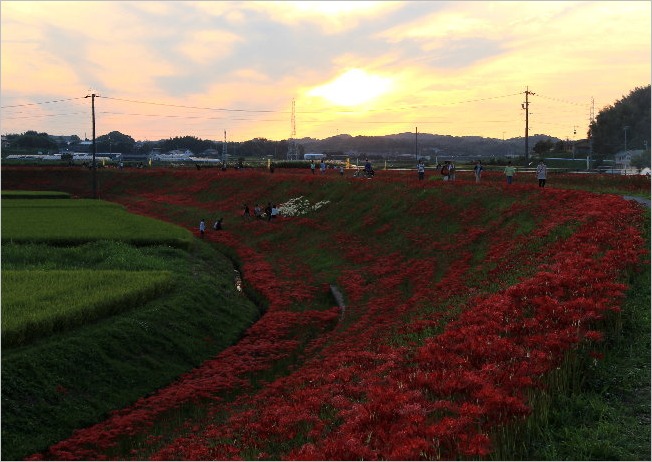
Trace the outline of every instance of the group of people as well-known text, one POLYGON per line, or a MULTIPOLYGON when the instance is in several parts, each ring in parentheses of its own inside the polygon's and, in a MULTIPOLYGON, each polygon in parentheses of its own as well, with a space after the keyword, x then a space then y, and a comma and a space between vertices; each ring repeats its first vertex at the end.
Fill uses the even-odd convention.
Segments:
POLYGON ((455 179, 455 171, 456 169, 454 163, 451 161, 445 161, 444 165, 442 167, 440 172, 443 176, 443 180, 446 181, 454 181, 455 179))
MULTIPOLYGON (((547 178, 547 167, 542 159, 537 166, 536 171, 536 177, 538 181, 538 187, 545 187, 546 182, 547 178)), ((504 173, 506 177, 506 181, 508 185, 511 185, 517 169, 513 166, 510 160, 504 170, 504 173)))
MULTIPOLYGON (((444 181, 450 181, 455 180, 455 173, 456 167, 452 161, 445 161, 440 170, 444 181)), ((547 176, 547 167, 543 161, 540 161, 536 169, 536 176, 538 181, 539 187, 545 187, 547 176)), ((517 169, 513 166, 510 160, 504 170, 504 173, 506 177, 507 184, 511 185, 517 169)), ((476 184, 480 182, 484 168, 482 161, 478 160, 474 166, 473 171, 476 184)), ((417 171, 419 180, 423 180, 425 177, 425 165, 422 159, 417 165, 417 171)), ((438 164, 437 168, 440 168, 438 164)))
MULTIPOLYGON (((320 172, 321 174, 325 174, 326 172, 327 166, 324 160, 322 159, 320 162, 320 172)), ((310 167, 311 169, 312 174, 316 174, 315 173, 316 166, 314 161, 311 161, 310 167)))
MULTIPOLYGON (((258 204, 255 205, 253 211, 253 217, 257 219, 265 219, 269 221, 279 216, 280 212, 276 205, 269 202, 266 207, 262 207, 258 204)), ((248 204, 243 204, 243 219, 248 220, 252 218, 252 214, 248 204)), ((213 230, 218 231, 223 230, 223 218, 219 217, 213 224, 213 230)), ((202 218, 199 224, 199 229, 200 237, 203 238, 206 232, 206 220, 202 218)))
MULTIPOLYGON (((204 237, 206 230, 206 223, 205 219, 202 218, 200 221, 199 226, 200 237, 204 237)), ((220 217, 214 222, 213 226, 213 230, 218 231, 223 229, 222 225, 223 219, 224 218, 220 217)))
MULTIPOLYGON (((262 219, 266 218, 268 222, 275 218, 279 215, 279 211, 278 207, 270 202, 268 202, 267 206, 263 208, 258 204, 255 205, 253 211, 253 217, 257 219, 262 219)), ((244 204, 243 213, 243 219, 248 221, 252 217, 250 208, 249 208, 248 204, 244 204)))
MULTIPOLYGON (((320 161, 320 165, 319 169, 321 174, 325 174, 328 168, 328 167, 326 163, 323 159, 320 161)), ((316 166, 315 162, 311 160, 310 167, 311 171, 313 175, 315 174, 316 166)), ((342 177, 344 174, 344 167, 341 165, 338 167, 333 166, 333 169, 337 168, 339 172, 339 173, 342 177)))

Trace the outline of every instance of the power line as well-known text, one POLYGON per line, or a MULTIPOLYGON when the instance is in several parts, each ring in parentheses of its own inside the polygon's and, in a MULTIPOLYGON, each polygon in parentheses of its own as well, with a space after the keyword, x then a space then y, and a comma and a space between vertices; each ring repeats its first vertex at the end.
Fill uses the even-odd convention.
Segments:
MULTIPOLYGON (((291 112, 287 111, 275 110, 231 108, 209 107, 182 105, 148 101, 135 100, 96 95, 97 98, 102 98, 110 100, 139 104, 153 105, 157 106, 178 108, 230 112, 263 113, 275 113, 286 114, 291 112)), ((379 112, 390 112, 403 110, 444 106, 484 101, 519 95, 521 93, 514 93, 512 94, 458 101, 431 105, 411 105, 389 108, 363 109, 339 110, 328 112, 337 113, 356 113, 379 112)), ((81 99, 85 97, 79 97, 77 98, 71 98, 40 102, 28 103, 14 105, 2 106, 1 109, 57 103, 81 99)), ((296 111, 296 113, 307 114, 322 114, 326 111, 296 111)))
POLYGON ((41 102, 27 103, 15 105, 1 106, 2 109, 9 108, 19 107, 32 106, 38 105, 55 103, 75 100, 82 99, 86 98, 84 97, 79 97, 75 98, 71 98, 58 100, 47 101, 41 102))
POLYGON ((73 113, 69 113, 47 114, 42 114, 26 116, 8 117, 7 117, 2 118, 6 120, 27 119, 37 118, 50 117, 68 116, 73 115, 86 115, 86 112, 77 112, 73 113))
MULTIPOLYGON (((395 112, 403 110, 420 109, 434 108, 438 107, 484 101, 509 97, 519 95, 522 93, 516 93, 512 94, 466 100, 437 104, 419 105, 411 105, 388 108, 367 109, 361 110, 346 110, 328 111, 334 113, 356 113, 379 112, 395 112)), ((309 112, 297 111, 297 113, 308 114, 318 113, 321 114, 325 111, 315 111, 309 112)))
POLYGON ((284 119, 263 119, 240 117, 221 117, 180 115, 176 114, 171 115, 169 114, 155 114, 133 113, 129 113, 109 111, 100 111, 97 113, 110 116, 116 115, 127 116, 149 117, 162 118, 170 118, 194 120, 198 119, 205 120, 223 120, 246 121, 278 122, 286 120, 284 119))
POLYGON ((106 96, 102 98, 113 100, 133 103, 142 104, 170 107, 190 109, 210 110, 214 111, 235 112, 267 113, 283 113, 287 111, 263 110, 233 109, 231 108, 220 108, 204 107, 181 105, 177 105, 165 103, 150 102, 108 97, 106 96))
MULTIPOLYGON (((516 93, 505 95, 492 97, 488 97, 469 100, 460 101, 448 103, 444 103, 441 105, 448 105, 461 104, 473 102, 477 102, 496 99, 502 98, 519 95, 523 93, 521 92, 517 93, 516 93)), ((430 106, 426 106, 424 107, 428 107, 430 106)))
MULTIPOLYGON (((397 106, 389 108, 328 110, 316 111, 292 111, 297 114, 316 114, 325 115, 330 114, 335 117, 348 114, 397 113, 417 109, 424 109, 487 101, 510 97, 523 94, 522 92, 434 104, 420 104, 397 106)), ((119 102, 185 109, 250 114, 288 114, 288 110, 273 110, 195 106, 149 101, 94 95, 96 97, 119 102)), ((263 122, 280 122, 284 120, 279 118, 233 117, 229 116, 221 117, 203 117, 199 115, 181 114, 151 114, 115 111, 102 111, 98 112, 108 117, 115 115, 142 117, 171 118, 193 120, 203 119, 210 120, 250 121, 263 122)), ((52 117, 60 117, 80 115, 80 112, 49 114, 29 114, 26 110, 23 116, 2 117, 7 120, 52 117)), ((86 97, 76 97, 39 102, 2 106, 2 109, 16 108, 59 103, 83 99, 86 97)), ((525 91, 527 103, 527 94, 558 103, 562 103, 577 106, 588 107, 586 105, 525 91)), ((408 123, 406 120, 357 120, 357 124, 385 124, 408 123)), ((417 121, 413 120, 409 123, 432 124, 442 124, 453 123, 453 121, 446 118, 437 118, 437 120, 425 120, 417 121)), ((326 124, 335 120, 308 120, 302 121, 312 126, 318 124, 326 124)), ((561 108, 549 104, 550 109, 554 108, 558 112, 573 112, 568 109, 561 108)), ((510 114, 501 114, 493 113, 494 116, 510 118, 510 114)), ((493 120, 484 122, 504 123, 508 120, 493 120)), ((528 110, 525 115, 527 127, 528 110)), ((539 116, 543 116, 544 112, 537 112, 539 116)), ((545 105, 539 109, 545 109, 545 105)))
POLYGON ((535 96, 550 100, 567 104, 588 107, 588 104, 583 104, 577 103, 555 98, 547 97, 539 94, 535 94, 535 96))

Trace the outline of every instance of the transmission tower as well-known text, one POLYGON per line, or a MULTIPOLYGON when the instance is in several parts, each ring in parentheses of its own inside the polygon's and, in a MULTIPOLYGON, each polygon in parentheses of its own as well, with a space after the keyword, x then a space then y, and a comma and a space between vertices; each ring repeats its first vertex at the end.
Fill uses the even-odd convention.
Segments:
POLYGON ((227 144, 226 129, 225 131, 224 129, 224 139, 222 149, 222 162, 225 167, 228 159, 227 144))
POLYGON ((291 136, 288 141, 288 145, 287 160, 297 160, 298 156, 297 147, 295 137, 296 139, 296 129, 295 106, 295 101, 293 98, 292 102, 291 123, 291 136))

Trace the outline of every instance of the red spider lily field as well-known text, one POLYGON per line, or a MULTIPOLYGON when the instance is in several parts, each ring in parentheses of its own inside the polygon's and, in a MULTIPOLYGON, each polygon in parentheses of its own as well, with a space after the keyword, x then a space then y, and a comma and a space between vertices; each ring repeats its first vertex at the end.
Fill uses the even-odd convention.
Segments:
MULTIPOLYGON (((303 169, 228 169, 154 169, 98 170, 99 198, 124 205, 128 211, 183 226, 230 258, 241 275, 246 294, 255 294, 265 306, 264 314, 237 341, 166 386, 152 391, 125 408, 113 410, 105 419, 76 429, 66 438, 28 456, 32 460, 356 460, 514 459, 530 427, 544 423, 552 397, 570 389, 609 351, 608 339, 622 331, 623 306, 633 276, 649 270, 648 213, 641 204, 622 198, 627 194, 649 197, 650 179, 566 174, 551 175, 545 189, 524 176, 508 187, 501 174, 489 172, 479 184, 463 171, 453 183, 434 176, 420 182, 415 172, 378 171, 373 180, 330 172, 314 175, 303 169), (281 214, 271 219, 253 217, 254 205, 278 204, 281 214), (223 230, 214 231, 211 224, 223 217, 223 230), (206 219, 206 234, 200 237, 199 220, 206 219), (252 217, 243 217, 243 204, 250 206, 252 217)), ((63 191, 86 199, 91 193, 91 171, 80 168, 2 167, 3 190, 63 191)))

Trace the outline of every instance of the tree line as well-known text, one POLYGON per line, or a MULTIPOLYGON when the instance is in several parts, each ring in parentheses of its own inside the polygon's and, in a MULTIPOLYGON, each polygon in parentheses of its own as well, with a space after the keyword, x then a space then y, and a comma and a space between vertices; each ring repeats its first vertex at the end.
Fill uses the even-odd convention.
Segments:
POLYGON ((651 129, 651 85, 644 87, 637 87, 626 96, 612 105, 605 108, 599 112, 594 121, 590 124, 588 136, 592 139, 594 152, 604 155, 609 155, 625 150, 649 150, 651 129))
MULTIPOLYGON (((223 143, 190 136, 175 137, 157 141, 151 141, 137 142, 130 136, 117 131, 113 131, 107 134, 96 137, 95 144, 97 153, 115 153, 148 155, 155 147, 162 152, 167 152, 175 150, 189 150, 196 156, 221 154, 223 149, 223 143)), ((80 150, 82 140, 77 136, 56 136, 29 130, 21 134, 10 134, 6 136, 9 146, 5 153, 15 151, 46 151, 51 152, 80 150)), ((231 157, 268 157, 280 159, 286 159, 288 148, 288 140, 275 141, 264 138, 256 138, 243 142, 227 142, 227 154, 231 157)), ((305 150, 302 146, 298 146, 299 155, 303 155, 305 150)))
MULTIPOLYGON (((620 100, 600 111, 594 121, 590 124, 587 135, 591 139, 593 153, 598 157, 607 157, 624 150, 647 150, 647 165, 649 165, 649 154, 651 123, 651 86, 637 87, 620 100)), ((219 155, 222 151, 222 142, 202 139, 192 136, 175 137, 157 141, 136 142, 132 137, 116 130, 96 138, 96 152, 111 152, 129 154, 149 154, 155 147, 164 152, 175 150, 189 150, 199 157, 207 151, 219 155)), ((22 134, 10 134, 6 136, 10 150, 73 150, 83 141, 76 136, 66 137, 50 135, 33 131, 28 131, 22 134)), ((288 150, 288 140, 274 141, 263 138, 256 138, 243 142, 228 142, 227 153, 232 157, 268 157, 278 159, 286 158, 288 150)), ((345 151, 339 144, 346 143, 349 149, 371 152, 379 143, 390 151, 403 149, 405 143, 409 143, 408 150, 412 149, 413 143, 410 135, 403 140, 400 135, 386 137, 353 137, 341 135, 330 140, 333 145, 328 149, 345 151)), ((533 147, 533 151, 540 154, 552 151, 565 151, 564 141, 547 138, 536 142, 533 147)), ((300 156, 313 145, 322 145, 316 140, 307 139, 304 144, 298 143, 300 156)), ((458 141, 462 143, 470 141, 463 139, 458 141)), ((474 137, 465 137, 477 141, 474 137)))

